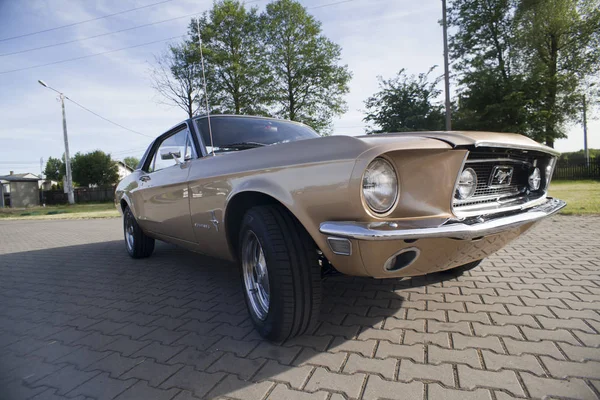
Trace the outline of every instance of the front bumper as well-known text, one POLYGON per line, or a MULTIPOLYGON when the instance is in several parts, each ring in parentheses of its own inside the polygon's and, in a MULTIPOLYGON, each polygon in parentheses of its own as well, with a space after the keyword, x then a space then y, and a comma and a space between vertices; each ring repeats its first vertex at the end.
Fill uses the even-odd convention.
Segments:
POLYGON ((474 239, 503 232, 536 222, 557 212, 567 205, 564 201, 548 197, 543 203, 517 213, 505 216, 484 216, 457 222, 450 220, 443 224, 436 227, 416 228, 398 228, 398 224, 394 222, 378 222, 374 223, 350 222, 325 222, 320 225, 320 232, 328 236, 367 241, 392 240, 408 240, 432 238, 474 239))

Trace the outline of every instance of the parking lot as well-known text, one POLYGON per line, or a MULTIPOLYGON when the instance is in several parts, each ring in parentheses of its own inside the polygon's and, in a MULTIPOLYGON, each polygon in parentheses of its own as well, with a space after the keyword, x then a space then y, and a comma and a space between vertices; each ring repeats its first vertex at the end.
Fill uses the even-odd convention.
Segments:
POLYGON ((496 399, 557 397, 591 399, 600 397, 600 216, 575 217, 555 216, 463 276, 440 274, 411 279, 377 280, 341 276, 325 279, 321 321, 313 333, 280 345, 266 343, 253 331, 244 305, 236 266, 182 250, 167 244, 158 244, 153 258, 132 261, 125 252, 120 219, 58 221, 0 222, 0 399, 187 399, 200 398, 273 399, 496 399))

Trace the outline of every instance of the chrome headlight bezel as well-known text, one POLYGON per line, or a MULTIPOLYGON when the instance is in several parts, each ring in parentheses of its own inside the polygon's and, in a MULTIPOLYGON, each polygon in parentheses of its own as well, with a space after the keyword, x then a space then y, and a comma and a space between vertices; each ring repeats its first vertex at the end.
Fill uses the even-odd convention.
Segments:
POLYGON ((455 195, 454 197, 458 200, 465 200, 471 197, 475 193, 477 186, 478 181, 477 178, 477 174, 473 168, 467 167, 460 171, 458 178, 455 191, 455 195), (465 196, 461 191, 462 187, 466 186, 466 184, 462 182, 466 172, 471 178, 471 185, 469 190, 465 196))
POLYGON ((398 202, 400 193, 400 183, 398 175, 392 163, 384 157, 377 157, 370 162, 363 173, 361 180, 361 197, 364 203, 366 209, 376 216, 380 217, 389 215, 395 208, 398 202), (369 172, 375 169, 375 163, 387 169, 388 177, 392 178, 389 183, 393 186, 390 189, 391 195, 387 198, 383 207, 379 207, 370 200, 372 196, 366 192, 365 184, 367 181, 369 172))
POLYGON ((534 167, 533 171, 529 174, 528 179, 528 187, 532 192, 536 192, 540 190, 541 189, 542 179, 541 172, 539 167, 534 167))

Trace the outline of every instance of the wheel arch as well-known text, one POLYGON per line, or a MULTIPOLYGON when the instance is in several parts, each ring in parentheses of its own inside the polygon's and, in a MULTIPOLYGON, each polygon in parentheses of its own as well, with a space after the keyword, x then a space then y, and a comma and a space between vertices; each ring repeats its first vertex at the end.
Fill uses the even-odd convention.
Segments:
POLYGON ((292 209, 286 202, 279 199, 275 195, 258 190, 244 190, 233 195, 228 201, 225 210, 224 222, 227 239, 232 255, 237 256, 239 241, 238 235, 244 215, 250 208, 263 205, 279 205, 285 208, 309 233, 312 237, 310 231, 302 220, 292 209))

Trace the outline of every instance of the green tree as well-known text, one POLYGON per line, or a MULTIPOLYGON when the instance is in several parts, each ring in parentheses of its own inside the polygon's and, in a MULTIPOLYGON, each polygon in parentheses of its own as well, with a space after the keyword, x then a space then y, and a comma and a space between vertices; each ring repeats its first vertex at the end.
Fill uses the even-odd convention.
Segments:
POLYGON ((347 66, 339 65, 341 54, 341 47, 322 35, 321 25, 299 2, 292 0, 277 0, 266 5, 266 11, 261 17, 261 23, 264 30, 264 44, 268 53, 268 61, 273 81, 269 89, 271 94, 277 116, 306 123, 321 133, 326 133, 330 129, 333 116, 343 113, 347 107, 343 97, 349 91, 348 86, 351 76, 347 66))
POLYGON ((119 178, 117 165, 111 158, 110 154, 97 150, 86 154, 76 153, 71 162, 73 179, 78 185, 82 186, 99 185, 97 186, 112 185, 118 182, 119 178))
POLYGON ((531 124, 537 140, 546 142, 549 146, 553 146, 555 139, 565 137, 564 128, 565 122, 577 118, 582 96, 579 92, 589 75, 597 75, 600 64, 600 0, 521 0, 516 15, 516 28, 523 61, 532 94, 531 99, 531 124))
POLYGON ((600 61, 600 0, 453 0, 449 9, 449 23, 454 32, 450 39, 451 56, 458 83, 457 109, 454 126, 460 129, 511 131, 525 133, 536 140, 553 146, 555 139, 564 137, 564 122, 575 120, 581 104, 582 91, 590 75, 597 73, 600 61))
POLYGON ((62 182, 63 177, 66 173, 66 168, 64 163, 62 159, 57 158, 49 157, 45 165, 44 174, 48 180, 54 180, 52 181, 62 182))
POLYGON ((524 92, 525 84, 516 65, 514 21, 514 12, 517 0, 453 0, 448 10, 448 22, 450 27, 454 28, 454 33, 450 38, 450 55, 459 86, 457 101, 458 108, 454 114, 453 126, 458 129, 502 131, 528 133, 527 120, 527 96, 524 92))
POLYGON ((380 90, 364 102, 368 113, 363 121, 375 124, 377 128, 368 133, 413 131, 426 130, 443 130, 444 121, 443 107, 434 101, 442 92, 436 87, 441 78, 430 80, 429 75, 436 67, 432 67, 427 73, 422 73, 417 76, 407 76, 403 68, 396 76, 388 80, 378 77, 380 90))
POLYGON ((260 40, 260 29, 258 12, 256 8, 246 9, 241 1, 235 0, 221 0, 214 3, 212 9, 204 14, 199 20, 192 19, 189 26, 189 33, 192 39, 187 45, 195 49, 196 56, 199 60, 198 37, 198 22, 200 28, 207 78, 208 89, 211 97, 211 106, 225 113, 240 114, 267 114, 267 105, 266 94, 270 89, 270 79, 265 59, 265 52, 260 40))
POLYGON ((155 63, 150 72, 150 77, 152 86, 161 97, 160 102, 167 105, 179 107, 186 112, 189 119, 197 114, 203 100, 203 92, 200 79, 201 69, 199 59, 196 51, 193 45, 185 42, 177 45, 170 45, 167 51, 155 58, 155 63))
POLYGON ((140 159, 136 157, 131 156, 129 157, 125 157, 123 160, 124 163, 128 166, 133 169, 136 169, 139 163, 140 163, 140 159))

